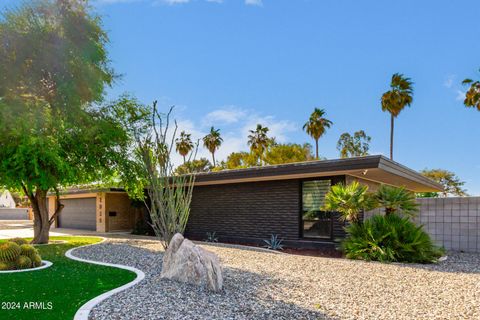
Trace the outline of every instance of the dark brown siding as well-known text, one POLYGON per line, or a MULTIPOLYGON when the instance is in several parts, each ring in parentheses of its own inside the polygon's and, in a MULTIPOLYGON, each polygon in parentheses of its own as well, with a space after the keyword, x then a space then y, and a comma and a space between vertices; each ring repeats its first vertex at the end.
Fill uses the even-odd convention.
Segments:
MULTIPOLYGON (((300 242, 302 246, 308 246, 308 243, 321 242, 323 240, 302 239, 300 227, 301 223, 301 180, 293 179, 291 180, 283 180, 203 186, 195 186, 193 193, 190 216, 186 231, 186 236, 196 239, 206 239, 206 232, 215 232, 220 241, 260 242, 264 239, 268 239, 272 234, 276 234, 296 247, 300 242)), ((343 223, 338 222, 338 215, 334 213, 333 228, 333 240, 344 237, 343 223)), ((345 176, 329 177, 333 184, 345 181, 345 176)))
POLYGON ((207 232, 215 232, 220 238, 246 238, 268 239, 271 234, 276 234, 286 239, 298 239, 299 233, 300 184, 298 180, 283 180, 279 181, 273 181, 203 186, 194 187, 190 216, 186 232, 189 237, 204 238, 207 232))

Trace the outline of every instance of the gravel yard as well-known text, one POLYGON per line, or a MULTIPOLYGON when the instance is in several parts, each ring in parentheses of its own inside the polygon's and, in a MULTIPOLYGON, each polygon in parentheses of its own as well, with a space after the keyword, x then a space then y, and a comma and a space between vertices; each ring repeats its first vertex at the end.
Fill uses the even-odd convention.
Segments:
POLYGON ((371 263, 341 259, 269 253, 233 248, 204 245, 208 249, 219 255, 224 269, 224 291, 216 294, 188 285, 159 279, 162 262, 162 250, 157 242, 145 240, 110 239, 105 243, 76 250, 75 255, 84 258, 133 266, 144 271, 147 276, 140 284, 110 298, 93 309, 90 319, 243 319, 480 319, 480 255, 461 253, 450 255, 447 261, 434 265, 408 265, 371 263))

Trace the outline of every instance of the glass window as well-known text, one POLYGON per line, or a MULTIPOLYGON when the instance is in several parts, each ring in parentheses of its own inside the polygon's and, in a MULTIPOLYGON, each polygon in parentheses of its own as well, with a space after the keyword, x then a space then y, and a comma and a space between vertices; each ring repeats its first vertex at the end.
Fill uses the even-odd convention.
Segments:
POLYGON ((332 218, 331 213, 322 210, 325 202, 325 195, 329 192, 331 185, 331 180, 313 180, 309 181, 303 181, 302 186, 302 217, 303 237, 328 238, 329 240, 332 236, 332 218))

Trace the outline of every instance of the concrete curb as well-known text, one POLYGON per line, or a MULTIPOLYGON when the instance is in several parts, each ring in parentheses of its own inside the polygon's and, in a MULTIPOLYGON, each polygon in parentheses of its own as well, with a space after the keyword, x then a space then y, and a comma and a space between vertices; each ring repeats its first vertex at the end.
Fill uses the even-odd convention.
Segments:
POLYGON ((23 272, 31 272, 41 270, 49 267, 52 266, 52 262, 46 260, 42 260, 42 265, 38 267, 26 269, 16 270, 6 270, 0 271, 0 274, 16 273, 23 272))
POLYGON ((107 263, 84 259, 76 257, 71 253, 77 249, 97 245, 106 241, 106 238, 101 237, 102 241, 98 243, 82 246, 70 249, 65 254, 65 256, 73 260, 88 263, 105 266, 114 267, 134 272, 137 276, 134 280, 122 286, 109 291, 102 294, 88 301, 78 309, 74 317, 74 320, 88 320, 89 315, 92 309, 99 303, 115 294, 125 290, 135 285, 141 281, 145 278, 144 272, 136 268, 119 264, 115 264, 107 263))

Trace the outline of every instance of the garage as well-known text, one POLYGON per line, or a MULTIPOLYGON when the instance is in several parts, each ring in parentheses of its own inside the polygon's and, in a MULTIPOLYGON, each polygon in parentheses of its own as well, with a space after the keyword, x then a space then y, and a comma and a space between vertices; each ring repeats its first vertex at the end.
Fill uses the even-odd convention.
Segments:
POLYGON ((58 218, 58 227, 65 228, 91 230, 96 231, 96 198, 77 198, 75 199, 63 199, 61 203, 65 206, 62 211, 58 218))

